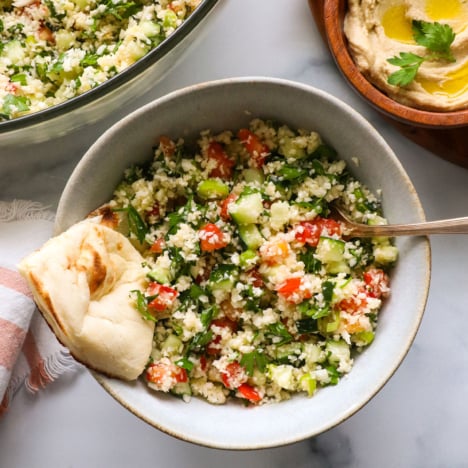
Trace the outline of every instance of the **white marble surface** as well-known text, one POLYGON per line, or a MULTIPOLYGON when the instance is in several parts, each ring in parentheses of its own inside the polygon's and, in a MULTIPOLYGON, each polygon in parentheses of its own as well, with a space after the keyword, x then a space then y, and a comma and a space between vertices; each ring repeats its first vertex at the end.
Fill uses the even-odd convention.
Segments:
MULTIPOLYGON (((361 411, 339 426, 315 438, 291 446, 254 452, 221 451, 195 446, 172 438, 143 423, 114 402, 85 371, 61 379, 34 397, 22 391, 17 395, 9 412, 0 422, 0 467, 5 468, 41 468, 60 467, 89 468, 142 466, 195 467, 331 467, 335 468, 366 467, 468 467, 468 451, 466 423, 468 417, 468 337, 466 333, 468 294, 466 265, 468 261, 467 238, 462 236, 432 238, 433 270, 431 290, 424 319, 412 349, 395 375, 379 394, 361 411)), ((316 31, 306 0, 221 0, 205 27, 201 37, 192 45, 182 61, 148 95, 122 110, 123 114, 143 103, 182 86, 217 78, 246 75, 267 75, 297 80, 325 90, 343 99, 363 114, 383 135, 399 157, 418 190, 428 219, 468 215, 468 172, 435 156, 406 140, 390 127, 351 90, 338 73, 316 31)), ((55 207, 68 176, 83 153, 96 137, 119 116, 115 114, 112 119, 58 141, 21 149, 2 147, 0 138, 0 200, 30 198, 55 207)))

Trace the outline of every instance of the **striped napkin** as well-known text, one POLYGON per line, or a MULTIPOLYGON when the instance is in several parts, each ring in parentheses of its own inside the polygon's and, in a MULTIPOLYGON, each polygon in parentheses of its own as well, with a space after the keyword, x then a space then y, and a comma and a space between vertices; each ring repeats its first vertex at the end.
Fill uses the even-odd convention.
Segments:
POLYGON ((35 306, 30 292, 26 283, 17 271, 16 266, 21 259, 42 245, 52 234, 54 214, 38 203, 24 200, 15 200, 11 202, 0 202, 0 411, 0 415, 6 410, 16 391, 24 384, 32 393, 44 387, 64 372, 78 369, 78 366, 68 352, 57 340, 35 306))

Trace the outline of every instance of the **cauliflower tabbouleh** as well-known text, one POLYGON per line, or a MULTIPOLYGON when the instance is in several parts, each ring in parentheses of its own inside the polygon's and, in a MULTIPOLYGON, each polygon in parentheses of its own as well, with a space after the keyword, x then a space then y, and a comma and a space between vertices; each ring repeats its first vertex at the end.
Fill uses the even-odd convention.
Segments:
POLYGON ((345 162, 336 158, 335 150, 323 143, 316 132, 295 131, 275 123, 254 119, 248 128, 213 135, 210 131, 201 132, 196 150, 163 136, 154 151, 154 158, 148 166, 128 169, 110 204, 130 227, 129 234, 145 257, 148 274, 148 290, 133 292, 136 306, 145 318, 156 321, 153 350, 144 377, 150 387, 158 391, 171 392, 189 400, 192 395, 200 396, 212 403, 221 404, 234 397, 256 404, 282 401, 299 391, 312 396, 319 387, 337 384, 340 378, 351 370, 355 354, 372 342, 382 300, 389 294, 388 270, 397 259, 397 249, 388 238, 360 239, 347 237, 342 225, 331 217, 330 203, 339 199, 355 220, 371 224, 385 223, 378 198, 348 173, 345 162))
POLYGON ((128 67, 146 54, 172 33, 193 11, 202 0, 5 0, 0 0, 0 121, 14 118, 53 106, 92 89, 128 67))

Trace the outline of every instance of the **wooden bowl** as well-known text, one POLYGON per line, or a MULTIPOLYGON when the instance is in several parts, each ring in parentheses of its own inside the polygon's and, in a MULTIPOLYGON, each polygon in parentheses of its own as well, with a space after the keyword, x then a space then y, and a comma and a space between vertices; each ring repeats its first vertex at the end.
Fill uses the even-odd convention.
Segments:
POLYGON ((347 0, 309 0, 309 4, 320 32, 327 43, 338 67, 353 89, 378 111, 405 136, 439 156, 458 165, 468 168, 468 110, 463 110, 451 112, 436 112, 420 110, 403 105, 390 98, 367 80, 358 69, 350 55, 345 35, 343 29, 343 23, 348 4, 347 0))

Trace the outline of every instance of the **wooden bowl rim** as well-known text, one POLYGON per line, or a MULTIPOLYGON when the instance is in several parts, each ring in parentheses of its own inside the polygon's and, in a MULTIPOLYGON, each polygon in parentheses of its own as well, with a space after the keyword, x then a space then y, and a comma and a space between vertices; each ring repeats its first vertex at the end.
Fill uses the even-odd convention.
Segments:
POLYGON ((339 12, 347 8, 347 0, 314 0, 323 2, 323 17, 325 33, 333 56, 341 72, 351 84, 371 105, 387 115, 402 122, 427 127, 449 128, 460 127, 468 125, 468 110, 463 110, 446 112, 426 111, 403 105, 390 98, 370 83, 358 69, 349 52, 347 43, 344 34, 341 19, 339 12))

